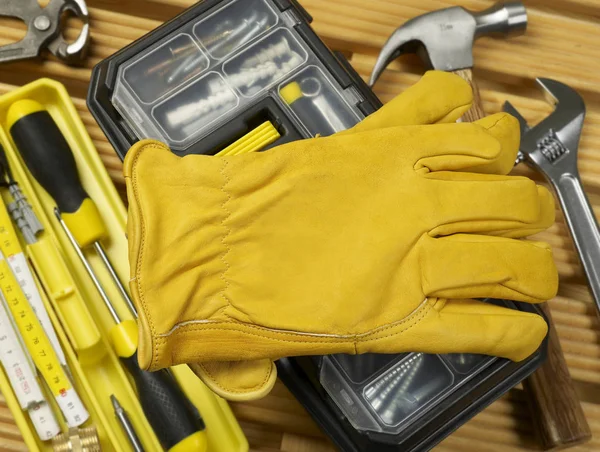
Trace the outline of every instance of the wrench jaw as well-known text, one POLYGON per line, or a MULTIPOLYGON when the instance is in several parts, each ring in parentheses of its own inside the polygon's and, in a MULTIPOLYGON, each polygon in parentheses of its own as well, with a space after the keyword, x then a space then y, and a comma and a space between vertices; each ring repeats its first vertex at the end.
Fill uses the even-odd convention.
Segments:
POLYGON ((521 142, 519 156, 515 164, 526 161, 540 171, 552 182, 566 175, 577 175, 577 151, 585 114, 585 106, 581 97, 577 92, 562 83, 548 79, 536 79, 550 103, 556 106, 554 111, 540 123, 533 127, 529 127, 521 114, 507 101, 504 106, 505 111, 517 117, 521 126, 521 142))
POLYGON ((536 81, 544 93, 547 100, 550 104, 555 105, 555 110, 537 126, 547 130, 551 129, 555 131, 558 138, 566 148, 573 152, 577 151, 580 139, 586 112, 585 104, 581 96, 573 89, 566 85, 554 80, 543 78, 537 78, 536 81))

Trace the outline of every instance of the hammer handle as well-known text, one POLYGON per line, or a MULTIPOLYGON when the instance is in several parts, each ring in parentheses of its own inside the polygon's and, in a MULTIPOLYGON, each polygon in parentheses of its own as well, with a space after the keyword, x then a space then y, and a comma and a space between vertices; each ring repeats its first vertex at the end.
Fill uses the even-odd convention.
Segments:
POLYGON ((485 113, 483 107, 483 103, 480 94, 479 89, 477 84, 473 78, 472 69, 462 69, 453 72, 458 75, 470 84, 472 88, 473 92, 473 103, 471 109, 469 110, 463 115, 462 120, 465 122, 473 122, 478 120, 484 117, 485 113))
MULTIPOLYGON (((591 437, 591 432, 577 394, 575 390, 547 304, 539 305, 547 317, 549 322, 548 345, 547 360, 536 372, 523 383, 531 409, 533 417, 533 425, 543 450, 571 447, 588 441, 591 437)), ((462 69, 454 72, 469 83, 473 90, 474 99, 472 108, 463 115, 462 119, 466 122, 473 122, 485 116, 478 86, 474 80, 471 69, 462 69)))
POLYGON ((572 381, 552 319, 551 313, 547 303, 543 303, 541 307, 550 322, 548 336, 548 356, 544 364, 531 376, 523 382, 533 416, 534 427, 544 450, 568 448, 585 442, 591 439, 591 432, 572 381))

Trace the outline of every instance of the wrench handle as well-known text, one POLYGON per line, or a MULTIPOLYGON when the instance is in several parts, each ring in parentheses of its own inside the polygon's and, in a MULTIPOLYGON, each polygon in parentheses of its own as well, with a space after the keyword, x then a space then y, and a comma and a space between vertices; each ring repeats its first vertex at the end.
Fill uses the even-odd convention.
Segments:
MULTIPOLYGON (((532 411, 534 430, 544 451, 558 447, 567 447, 586 442, 591 438, 591 433, 573 384, 551 316, 549 307, 544 302, 541 306, 549 321, 548 349, 548 356, 546 362, 530 377, 524 381, 525 393, 532 411)), ((485 116, 481 95, 470 68, 453 71, 471 85, 473 92, 473 105, 462 117, 463 122, 473 122, 485 116)), ((597 255, 599 258, 596 262, 600 263, 600 242, 596 242, 597 255)), ((596 283, 600 282, 600 278, 596 278, 596 283)), ((575 212, 573 218, 580 214, 575 212)))
POLYGON ((481 98, 479 89, 477 84, 473 77, 472 69, 468 68, 454 71, 453 73, 459 76, 469 83, 472 88, 473 92, 473 104, 471 108, 461 117, 464 122, 473 122, 478 120, 484 117, 485 113, 483 107, 483 102, 481 98))
POLYGON ((580 177, 575 170, 561 175, 558 179, 552 180, 574 243, 580 258, 596 307, 600 312, 600 231, 593 210, 585 193, 580 177))

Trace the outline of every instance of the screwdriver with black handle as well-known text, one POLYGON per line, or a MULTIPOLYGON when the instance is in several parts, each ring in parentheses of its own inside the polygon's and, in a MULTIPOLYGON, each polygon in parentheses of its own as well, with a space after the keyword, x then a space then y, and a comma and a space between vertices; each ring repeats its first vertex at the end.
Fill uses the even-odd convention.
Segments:
POLYGON ((138 327, 136 320, 122 320, 115 309, 82 251, 86 247, 91 246, 98 253, 133 315, 137 316, 134 306, 109 261, 100 242, 107 234, 105 226, 96 205, 85 191, 81 183, 73 154, 64 136, 48 111, 38 102, 31 100, 20 100, 10 106, 7 116, 7 127, 16 146, 31 174, 52 197, 57 205, 55 212, 62 227, 86 269, 116 324, 110 334, 115 351, 131 374, 136 385, 138 396, 146 417, 163 447, 171 452, 204 451, 207 445, 205 427, 199 413, 185 395, 170 372, 165 369, 151 373, 140 369, 137 358, 138 327))

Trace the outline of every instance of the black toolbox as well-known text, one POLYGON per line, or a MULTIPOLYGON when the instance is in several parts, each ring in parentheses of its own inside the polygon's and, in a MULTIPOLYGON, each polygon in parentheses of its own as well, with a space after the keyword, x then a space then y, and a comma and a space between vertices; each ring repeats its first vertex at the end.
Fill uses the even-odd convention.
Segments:
MULTIPOLYGON (((132 144, 143 138, 155 138, 167 143, 178 156, 190 153, 214 154, 269 119, 282 136, 273 145, 319 135, 328 135, 352 126, 381 106, 380 102, 341 54, 331 52, 310 27, 311 17, 295 0, 208 0, 199 3, 94 67, 88 98, 88 107, 122 159, 132 144)), ((323 429, 343 451, 406 451, 428 450, 482 409, 532 373, 545 360, 545 344, 533 355, 522 363, 478 355, 430 355, 419 353, 395 355, 338 355, 281 359, 278 363, 279 376, 323 429)), ((517 309, 540 313, 535 306, 504 301, 490 300, 517 309)))

